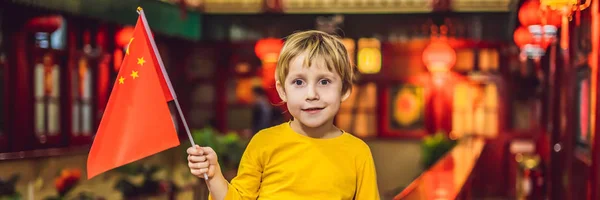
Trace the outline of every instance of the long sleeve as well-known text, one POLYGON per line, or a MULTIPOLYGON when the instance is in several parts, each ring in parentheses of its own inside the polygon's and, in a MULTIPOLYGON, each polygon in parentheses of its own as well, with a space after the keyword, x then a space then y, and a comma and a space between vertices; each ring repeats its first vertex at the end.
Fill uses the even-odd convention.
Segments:
POLYGON ((380 200, 380 197, 378 189, 375 166, 370 150, 367 148, 368 153, 365 157, 363 164, 359 166, 358 170, 357 189, 356 194, 354 199, 359 200, 380 200))
POLYGON ((227 193, 225 197, 226 200, 244 200, 253 199, 253 200, 257 198, 262 176, 263 167, 260 161, 260 154, 256 152, 258 152, 257 144, 255 144, 251 141, 248 145, 242 156, 239 167, 237 172, 237 176, 228 184, 228 189, 227 193))

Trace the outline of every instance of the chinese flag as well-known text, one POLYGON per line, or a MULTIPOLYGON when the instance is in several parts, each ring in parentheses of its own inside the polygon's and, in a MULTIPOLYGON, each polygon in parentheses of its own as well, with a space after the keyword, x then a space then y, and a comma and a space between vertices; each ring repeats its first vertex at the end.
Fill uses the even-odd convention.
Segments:
POLYGON ((176 98, 171 86, 155 44, 142 10, 139 15, 132 38, 131 38, 106 108, 88 156, 87 165, 87 171, 88 179, 104 172, 179 145, 178 138, 167 102, 176 98))

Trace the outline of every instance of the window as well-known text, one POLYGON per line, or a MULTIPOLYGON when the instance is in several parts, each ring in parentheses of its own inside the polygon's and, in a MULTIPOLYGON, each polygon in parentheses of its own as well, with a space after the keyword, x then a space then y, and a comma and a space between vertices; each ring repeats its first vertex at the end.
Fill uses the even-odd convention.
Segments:
POLYGON ((60 72, 59 74, 60 67, 55 63, 54 58, 49 52, 42 56, 42 61, 38 63, 34 66, 34 116, 34 127, 35 133, 41 143, 45 143, 48 136, 58 135, 60 132, 60 87, 60 72))
POLYGON ((192 59, 186 69, 190 86, 189 87, 190 100, 188 118, 189 124, 191 129, 198 128, 202 128, 206 126, 217 126, 214 124, 215 116, 215 103, 216 91, 215 91, 213 78, 215 69, 215 53, 212 49, 206 48, 199 48, 195 50, 190 58, 192 59))
POLYGON ((352 93, 348 99, 342 103, 339 113, 336 118, 336 123, 338 127, 359 137, 371 137, 376 136, 377 130, 377 88, 375 83, 369 83, 362 85, 355 85, 353 88, 352 93))
POLYGON ((253 86, 260 86, 260 79, 251 77, 242 77, 240 76, 236 77, 230 76, 228 79, 226 96, 227 94, 227 125, 228 129, 233 130, 248 130, 252 128, 253 114, 253 106, 254 97, 252 91, 253 86))
POLYGON ((51 146, 57 145, 61 143, 61 139, 60 135, 61 131, 62 116, 61 101, 61 80, 66 77, 61 77, 61 67, 65 67, 62 59, 61 59, 65 42, 66 36, 65 32, 66 28, 66 21, 61 17, 59 17, 62 22, 60 27, 56 30, 52 32, 38 32, 34 33, 35 45, 34 50, 30 52, 31 58, 33 65, 33 95, 34 99, 33 112, 33 127, 34 133, 40 144, 47 144, 51 146))
POLYGON ((463 83, 457 85, 454 89, 452 123, 452 131, 453 137, 460 137, 466 134, 482 135, 488 137, 495 137, 498 132, 498 99, 497 88, 495 84, 481 84, 463 83))
POLYGON ((88 63, 88 59, 83 55, 78 61, 78 63, 75 68, 73 68, 71 73, 72 79, 72 132, 73 136, 87 136, 91 135, 93 130, 92 103, 92 73, 88 63))

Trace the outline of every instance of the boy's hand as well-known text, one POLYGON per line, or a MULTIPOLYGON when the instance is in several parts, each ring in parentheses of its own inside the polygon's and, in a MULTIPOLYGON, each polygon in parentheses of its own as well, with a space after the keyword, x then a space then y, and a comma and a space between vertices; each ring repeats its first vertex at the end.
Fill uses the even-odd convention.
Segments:
POLYGON ((218 159, 216 153, 212 148, 208 147, 201 147, 196 145, 187 149, 188 157, 188 166, 192 174, 200 178, 204 178, 205 173, 208 175, 209 179, 214 177, 216 175, 221 175, 220 166, 219 168, 218 159))

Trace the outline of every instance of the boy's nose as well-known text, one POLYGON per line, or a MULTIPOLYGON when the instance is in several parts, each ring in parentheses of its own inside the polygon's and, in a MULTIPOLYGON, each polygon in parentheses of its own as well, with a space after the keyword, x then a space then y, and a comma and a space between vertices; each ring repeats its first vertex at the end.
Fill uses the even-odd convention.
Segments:
POLYGON ((308 90, 306 96, 306 101, 311 101, 318 100, 319 98, 319 97, 314 87, 315 86, 310 86, 312 87, 308 87, 308 90))

